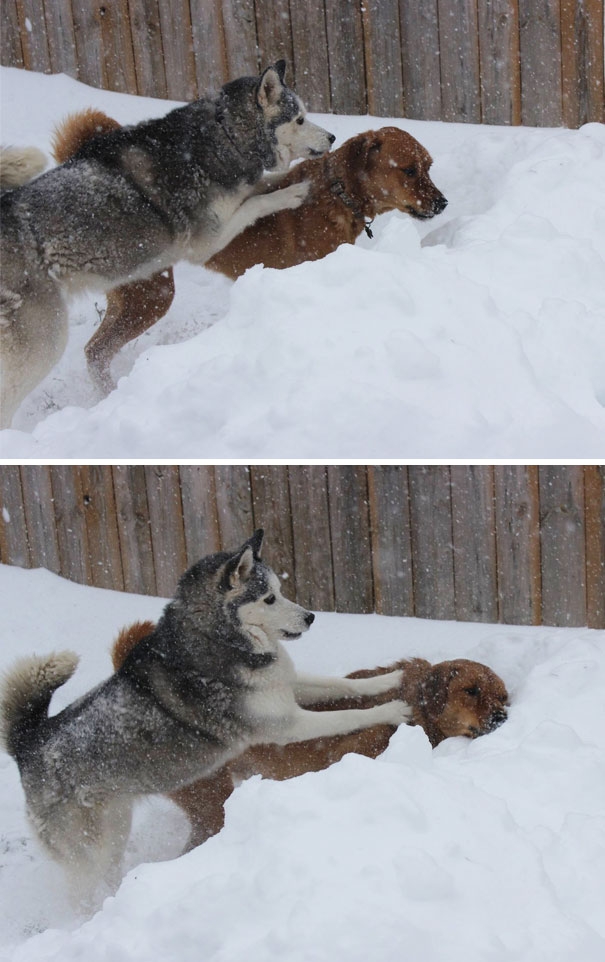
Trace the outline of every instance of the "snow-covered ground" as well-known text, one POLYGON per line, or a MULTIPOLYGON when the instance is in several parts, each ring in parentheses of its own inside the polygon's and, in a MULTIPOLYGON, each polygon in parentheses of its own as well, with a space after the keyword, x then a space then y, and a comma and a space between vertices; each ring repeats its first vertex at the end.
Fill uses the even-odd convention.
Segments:
MULTIPOLYGON (((113 367, 119 387, 103 401, 96 397, 85 370, 83 347, 93 331, 105 298, 92 294, 72 305, 70 342, 63 360, 21 406, 11 430, 0 435, 0 455, 6 458, 406 458, 593 458, 602 456, 605 431, 605 126, 591 123, 579 130, 510 128, 325 115, 318 120, 337 135, 337 144, 358 132, 393 122, 415 135, 434 155, 433 179, 450 201, 445 214, 424 224, 397 213, 383 215, 374 225, 375 237, 342 248, 323 260, 278 273, 258 266, 234 284, 202 268, 182 264, 176 271, 177 295, 166 319, 121 352, 113 367)), ((125 123, 166 112, 171 104, 92 89, 63 76, 48 76, 2 68, 2 141, 15 144, 33 143, 47 149, 54 125, 70 111, 96 105, 125 123)))
MULTIPOLYGON (((433 661, 461 655, 490 664, 504 679, 512 696, 509 720, 498 730, 473 742, 450 738, 433 751, 420 728, 400 728, 384 756, 374 761, 352 754, 328 770, 280 783, 253 778, 241 785, 229 802, 223 832, 184 857, 177 856, 188 835, 185 817, 165 799, 141 802, 127 854, 127 874, 117 894, 88 922, 74 916, 68 907, 60 871, 40 852, 27 825, 16 765, 0 754, 0 959, 16 962, 201 962, 335 962, 422 960, 430 962, 600 962, 605 955, 605 698, 605 632, 586 629, 534 628, 427 621, 369 615, 319 614, 311 632, 289 647, 300 669, 338 674, 405 656, 422 655, 433 661)), ((0 565, 2 608, 0 670, 21 654, 71 647, 83 656, 77 675, 53 700, 54 711, 110 673, 108 649, 118 628, 133 619, 158 616, 162 600, 77 586, 43 570, 29 571, 0 565)))

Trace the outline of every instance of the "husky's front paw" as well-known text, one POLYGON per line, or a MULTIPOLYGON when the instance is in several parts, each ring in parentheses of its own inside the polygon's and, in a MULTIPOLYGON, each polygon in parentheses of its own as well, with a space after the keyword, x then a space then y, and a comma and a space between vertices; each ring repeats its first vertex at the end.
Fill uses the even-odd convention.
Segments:
POLYGON ((411 720, 412 714, 412 707, 404 701, 399 700, 395 700, 385 704, 380 707, 385 709, 385 722, 396 726, 407 723, 411 720))
POLYGON ((279 199, 279 208, 297 209, 303 203, 307 196, 309 191, 310 185, 309 181, 303 181, 278 190, 272 195, 279 199))

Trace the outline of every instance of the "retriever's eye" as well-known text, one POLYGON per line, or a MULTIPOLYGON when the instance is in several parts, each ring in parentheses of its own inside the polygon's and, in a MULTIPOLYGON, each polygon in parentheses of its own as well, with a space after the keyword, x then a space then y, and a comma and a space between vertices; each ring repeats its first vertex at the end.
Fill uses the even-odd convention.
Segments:
POLYGON ((269 594, 264 600, 265 604, 270 605, 274 604, 276 600, 276 596, 273 594, 269 594))
POLYGON ((416 166, 410 166, 405 168, 402 168, 402 172, 409 177, 416 177, 418 172, 416 166))
POLYGON ((296 119, 296 123, 299 125, 305 124, 304 123, 304 117, 299 117, 296 119))
POLYGON ((469 696, 473 697, 477 697, 479 694, 479 688, 476 686, 470 686, 465 689, 465 691, 469 696))

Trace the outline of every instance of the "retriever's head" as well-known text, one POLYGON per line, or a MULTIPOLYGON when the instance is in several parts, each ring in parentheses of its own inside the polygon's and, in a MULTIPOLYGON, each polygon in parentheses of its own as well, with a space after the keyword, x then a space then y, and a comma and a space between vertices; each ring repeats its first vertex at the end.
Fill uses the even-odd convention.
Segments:
POLYGON ((444 210, 448 202, 432 181, 429 174, 432 158, 426 149, 410 134, 395 127, 384 127, 376 131, 369 131, 350 140, 348 163, 352 173, 357 175, 361 193, 373 202, 374 209, 377 214, 396 209, 421 219, 431 218, 444 210))
POLYGON ((465 659, 452 660, 433 665, 419 685, 418 691, 423 713, 436 734, 431 740, 437 744, 446 737, 461 736, 473 738, 489 733, 498 727, 507 719, 508 693, 503 681, 488 666, 465 659))

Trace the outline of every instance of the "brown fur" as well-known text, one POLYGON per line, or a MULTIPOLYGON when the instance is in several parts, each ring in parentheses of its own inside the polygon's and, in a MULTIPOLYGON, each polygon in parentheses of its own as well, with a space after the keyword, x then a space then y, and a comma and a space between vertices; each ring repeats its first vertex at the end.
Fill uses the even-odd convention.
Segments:
MULTIPOLYGON (((207 267, 235 279, 256 263, 280 269, 323 257, 345 243, 354 243, 367 222, 378 214, 396 209, 416 217, 431 217, 440 212, 447 202, 430 178, 431 157, 422 145, 409 134, 393 126, 353 136, 338 149, 320 158, 306 161, 295 166, 275 185, 281 187, 306 180, 311 184, 307 200, 296 210, 285 210, 262 219, 246 230, 206 263, 207 267)), ((94 380, 106 391, 112 386, 108 366, 120 348, 150 327, 168 311, 174 296, 174 281, 172 269, 145 280, 117 288, 107 294, 107 311, 100 326, 85 348, 89 370, 94 380)), ((54 136, 54 157, 62 163, 92 136, 119 125, 99 111, 90 110, 69 116, 54 136)))
MULTIPOLYGON (((475 738, 492 730, 506 719, 507 691, 501 679, 488 666, 464 659, 441 662, 433 666, 424 659, 414 658, 383 667, 359 670, 350 674, 349 678, 366 678, 403 668, 403 679, 400 696, 413 707, 412 724, 422 726, 434 748, 445 738, 456 736, 475 738)), ((191 824, 190 847, 195 847, 219 831, 224 823, 224 803, 233 791, 234 783, 255 774, 275 780, 284 780, 311 771, 320 771, 352 752, 375 758, 385 750, 396 728, 389 725, 377 726, 341 736, 321 738, 282 746, 267 744, 254 746, 207 778, 201 779, 171 794, 171 798, 187 815, 191 824)), ((134 646, 154 629, 153 622, 145 621, 122 629, 112 649, 113 666, 117 670, 134 646)), ((378 696, 346 699, 326 703, 314 710, 328 710, 367 707, 389 701, 394 696, 391 691, 378 696)))

